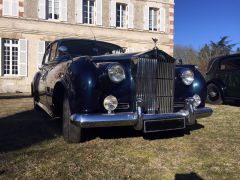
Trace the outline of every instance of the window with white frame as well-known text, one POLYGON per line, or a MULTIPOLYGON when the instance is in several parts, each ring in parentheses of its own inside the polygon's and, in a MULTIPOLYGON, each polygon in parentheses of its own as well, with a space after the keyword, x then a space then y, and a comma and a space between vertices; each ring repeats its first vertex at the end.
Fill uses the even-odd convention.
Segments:
POLYGON ((150 6, 149 11, 149 30, 153 31, 157 31, 158 24, 157 26, 158 23, 157 22, 158 17, 157 15, 159 11, 157 8, 151 8, 150 6))
POLYGON ((38 0, 38 17, 41 19, 58 20, 63 21, 67 21, 68 19, 68 11, 67 13, 68 5, 68 0, 38 0))
POLYGON ((96 9, 95 0, 83 0, 83 23, 88 24, 95 24, 95 13, 96 9))
POLYGON ((59 11, 60 7, 59 9, 59 0, 47 0, 47 19, 57 19, 55 20, 59 19, 59 13, 60 15, 59 11))
POLYGON ((2 7, 3 12, 3 16, 18 16, 19 14, 19 4, 18 0, 3 0, 2 7))
POLYGON ((19 41, 15 39, 3 39, 2 43, 3 43, 3 63, 3 75, 18 75, 19 73, 19 41))
POLYGON ((116 27, 126 27, 127 25, 127 18, 126 20, 127 16, 126 13, 127 5, 125 4, 120 3, 116 3, 116 27))

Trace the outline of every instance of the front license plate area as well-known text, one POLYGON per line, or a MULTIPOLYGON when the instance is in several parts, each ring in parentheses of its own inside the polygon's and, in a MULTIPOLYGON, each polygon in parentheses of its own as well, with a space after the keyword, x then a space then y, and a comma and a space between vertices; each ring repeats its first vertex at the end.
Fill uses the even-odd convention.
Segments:
POLYGON ((175 119, 169 119, 153 120, 145 120, 144 123, 144 133, 157 132, 162 131, 175 130, 180 129, 184 129, 185 127, 185 118, 177 118, 175 119))

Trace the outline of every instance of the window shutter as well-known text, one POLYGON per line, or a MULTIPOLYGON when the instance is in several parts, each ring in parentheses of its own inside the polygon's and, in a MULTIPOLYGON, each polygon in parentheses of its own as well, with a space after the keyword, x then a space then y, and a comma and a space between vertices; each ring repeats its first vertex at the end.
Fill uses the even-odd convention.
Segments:
POLYGON ((12 16, 19 16, 19 4, 18 0, 12 0, 12 16))
POLYGON ((39 41, 39 42, 38 46, 39 44, 38 49, 38 65, 37 70, 38 68, 39 67, 43 64, 42 63, 43 57, 45 52, 46 46, 45 45, 45 41, 39 41))
POLYGON ((67 0, 60 0, 60 10, 59 19, 62 21, 67 21, 67 0))
POLYGON ((38 3, 38 17, 42 19, 46 19, 46 0, 39 0, 38 3))
POLYGON ((96 0, 96 25, 102 25, 102 0, 96 0))
POLYGON ((0 37, 0 76, 2 76, 2 71, 3 67, 2 66, 3 62, 2 49, 2 40, 0 37))
POLYGON ((165 8, 161 7, 160 12, 160 30, 161 32, 165 32, 165 28, 166 18, 166 12, 165 8))
POLYGON ((129 3, 131 4, 128 4, 128 28, 134 28, 134 8, 133 4, 129 3))
POLYGON ((146 6, 144 8, 144 30, 149 30, 149 8, 150 7, 146 6))
POLYGON ((27 57, 28 59, 27 50, 27 40, 25 39, 20 39, 19 42, 19 75, 22 76, 27 76, 27 68, 28 62, 26 61, 28 61, 27 57))
POLYGON ((116 1, 115 0, 111 0, 110 5, 110 9, 111 15, 110 18, 111 16, 110 22, 110 26, 116 27, 116 1))
POLYGON ((7 0, 3 0, 3 15, 7 15, 8 16, 12 14, 12 1, 7 0))
POLYGON ((76 22, 79 23, 83 23, 83 1, 81 0, 76 0, 76 22))

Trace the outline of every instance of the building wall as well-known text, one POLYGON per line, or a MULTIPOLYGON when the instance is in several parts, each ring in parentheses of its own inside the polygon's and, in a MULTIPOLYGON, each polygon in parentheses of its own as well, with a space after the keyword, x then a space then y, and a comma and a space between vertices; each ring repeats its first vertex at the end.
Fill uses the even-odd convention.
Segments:
POLYGON ((173 54, 174 22, 174 0, 155 0, 151 1, 141 0, 117 0, 117 2, 127 3, 131 2, 134 6, 134 29, 127 29, 112 27, 109 26, 110 22, 110 11, 109 13, 110 5, 109 0, 103 0, 102 26, 80 24, 76 23, 75 0, 68 1, 68 15, 67 22, 44 20, 38 18, 38 0, 19 0, 19 17, 10 17, 2 16, 2 0, 0 0, 0 38, 21 39, 28 39, 28 57, 27 76, 19 77, 21 76, 8 76, 0 75, 0 93, 5 92, 14 92, 18 91, 23 92, 30 92, 30 85, 34 75, 38 69, 38 56, 39 42, 40 40, 47 41, 52 41, 59 38, 74 37, 81 38, 94 39, 94 35, 98 41, 99 40, 114 43, 127 48, 134 48, 134 51, 140 51, 150 49, 154 46, 152 38, 156 38, 159 40, 158 47, 170 54, 173 54), (143 19, 144 13, 143 8, 146 4, 151 5, 153 4, 159 7, 166 7, 166 30, 164 33, 160 32, 151 32, 147 30, 143 30, 143 25, 144 21, 143 19))

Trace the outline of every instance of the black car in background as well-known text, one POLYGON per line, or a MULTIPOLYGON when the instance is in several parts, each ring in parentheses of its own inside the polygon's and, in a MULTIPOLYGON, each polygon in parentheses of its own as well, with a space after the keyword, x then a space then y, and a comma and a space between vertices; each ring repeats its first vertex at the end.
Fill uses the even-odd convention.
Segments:
POLYGON ((228 103, 237 102, 240 100, 240 53, 236 54, 218 57, 211 60, 208 65, 208 69, 206 74, 207 86, 207 100, 209 103, 216 104, 228 103))

